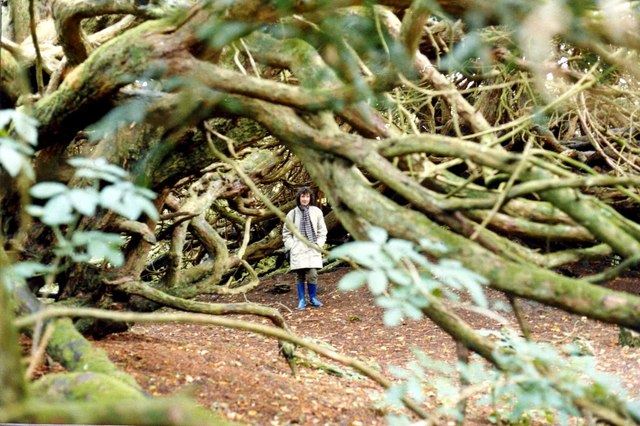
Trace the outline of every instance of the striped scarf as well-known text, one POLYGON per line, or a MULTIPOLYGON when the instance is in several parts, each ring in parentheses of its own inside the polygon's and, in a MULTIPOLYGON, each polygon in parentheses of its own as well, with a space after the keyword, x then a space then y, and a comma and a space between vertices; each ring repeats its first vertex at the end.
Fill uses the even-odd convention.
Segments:
POLYGON ((302 234, 311 242, 316 243, 317 239, 315 232, 311 223, 309 212, 309 206, 299 206, 302 216, 300 223, 300 230, 302 234))

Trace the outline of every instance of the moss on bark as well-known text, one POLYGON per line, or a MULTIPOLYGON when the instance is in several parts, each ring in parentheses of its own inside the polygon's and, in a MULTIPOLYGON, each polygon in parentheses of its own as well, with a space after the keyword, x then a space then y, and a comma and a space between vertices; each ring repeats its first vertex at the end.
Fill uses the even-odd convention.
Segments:
POLYGON ((93 372, 107 374, 135 388, 140 387, 132 377, 118 369, 109 359, 103 350, 96 348, 77 331, 70 319, 59 319, 54 322, 55 328, 47 348, 48 353, 57 360, 65 367, 72 372, 93 372))
POLYGON ((4 258, 4 252, 0 244, 0 407, 11 404, 18 403, 24 399, 27 395, 26 385, 24 378, 24 370, 21 363, 20 350, 18 344, 18 336, 13 323, 13 314, 14 306, 11 302, 7 288, 6 272, 4 270, 6 263, 4 258))
POLYGON ((225 426, 234 424, 223 417, 196 405, 184 399, 150 399, 141 404, 139 400, 130 401, 74 402, 69 402, 45 404, 36 399, 32 399, 22 405, 0 412, 0 422, 50 423, 65 424, 111 424, 162 425, 192 426, 216 425, 225 426))
POLYGON ((11 53, 4 48, 0 48, 0 107, 5 108, 14 105, 21 95, 29 93, 29 84, 19 64, 11 53))
POLYGON ((47 374, 31 385, 32 396, 48 403, 61 403, 65 401, 78 401, 93 402, 127 400, 132 401, 145 399, 139 388, 127 384, 118 379, 104 373, 88 372, 74 372, 70 373, 47 374))

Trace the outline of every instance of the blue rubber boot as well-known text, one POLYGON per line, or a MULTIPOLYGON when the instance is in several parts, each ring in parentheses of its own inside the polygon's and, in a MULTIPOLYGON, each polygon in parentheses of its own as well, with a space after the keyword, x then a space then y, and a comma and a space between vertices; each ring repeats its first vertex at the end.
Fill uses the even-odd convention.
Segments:
POLYGON ((298 282, 297 284, 298 304, 297 309, 300 310, 304 310, 306 306, 305 295, 305 286, 304 282, 298 282))
POLYGON ((310 303, 313 307, 320 307, 323 305, 316 296, 317 292, 317 284, 313 283, 308 283, 308 288, 310 303))

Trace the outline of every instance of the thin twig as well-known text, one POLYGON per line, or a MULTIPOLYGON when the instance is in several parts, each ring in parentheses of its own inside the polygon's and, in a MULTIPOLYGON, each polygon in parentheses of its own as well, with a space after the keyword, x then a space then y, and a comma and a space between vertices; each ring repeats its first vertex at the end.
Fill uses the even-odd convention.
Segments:
POLYGON ((34 0, 29 0, 30 27, 30 31, 33 44, 35 49, 36 55, 36 79, 38 88, 38 92, 41 96, 45 94, 45 89, 43 80, 42 59, 36 31, 35 13, 34 0))
POLYGON ((506 294, 508 300, 510 304, 524 338, 527 340, 531 340, 531 329, 526 319, 523 314, 520 306, 519 301, 514 295, 506 294))
POLYGON ((250 64, 253 70, 255 75, 259 78, 261 77, 259 72, 257 68, 257 65, 253 57, 250 52, 250 51, 245 42, 241 37, 240 42, 243 47, 248 58, 250 64))
POLYGON ((495 204, 489 213, 469 238, 472 240, 476 239, 481 229, 484 229, 491 221, 499 210, 503 205, 511 188, 519 177, 523 170, 529 165, 527 159, 530 148, 532 143, 532 139, 529 139, 522 154, 520 161, 511 175, 504 189, 500 194, 495 204))
POLYGON ((31 380, 36 369, 41 363, 46 351, 46 349, 55 329, 55 327, 50 322, 46 327, 45 331, 42 337, 38 343, 37 349, 35 351, 31 356, 30 362, 28 367, 25 373, 25 380, 31 380))
MULTIPOLYGON (((457 358, 459 363, 468 364, 470 357, 470 352, 466 346, 462 342, 455 341, 457 358)), ((464 424, 467 408, 467 404, 468 398, 461 398, 456 405, 457 409, 461 416, 457 421, 457 424, 461 426, 464 424)), ((470 384, 462 372, 461 370, 459 373, 459 377, 461 388, 467 388, 470 384)))
POLYGON ((624 260, 614 267, 600 273, 587 276, 580 278, 591 283, 598 283, 612 279, 618 276, 622 272, 638 263, 640 260, 640 254, 637 254, 624 260))
POLYGON ((249 242, 250 238, 250 234, 252 217, 248 217, 247 221, 245 222, 245 226, 243 240, 241 245, 237 252, 236 256, 240 259, 242 259, 243 258, 249 242))

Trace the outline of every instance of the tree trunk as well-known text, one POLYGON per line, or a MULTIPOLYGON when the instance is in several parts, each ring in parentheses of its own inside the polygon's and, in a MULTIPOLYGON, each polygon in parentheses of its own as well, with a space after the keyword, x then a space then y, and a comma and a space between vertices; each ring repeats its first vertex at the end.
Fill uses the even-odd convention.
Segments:
MULTIPOLYGON (((29 4, 29 0, 9 0, 9 4, 13 26, 13 40, 18 43, 22 43, 26 38, 30 36, 30 23, 29 4)), ((38 21, 38 16, 33 16, 36 21, 38 21)))
POLYGON ((3 250, 0 245, 0 407, 12 405, 22 402, 26 396, 26 386, 24 378, 24 370, 21 362, 20 351, 18 344, 18 335, 13 324, 13 313, 14 307, 12 303, 7 290, 9 283, 6 278, 7 261, 3 250))

